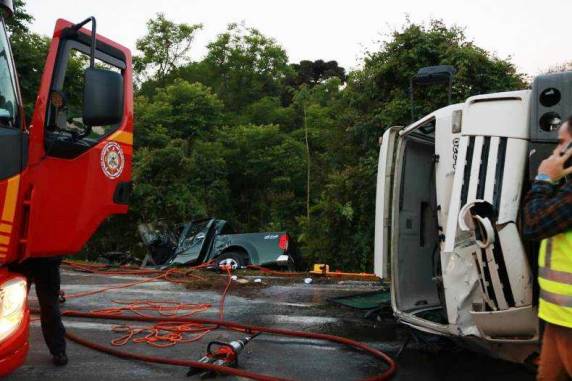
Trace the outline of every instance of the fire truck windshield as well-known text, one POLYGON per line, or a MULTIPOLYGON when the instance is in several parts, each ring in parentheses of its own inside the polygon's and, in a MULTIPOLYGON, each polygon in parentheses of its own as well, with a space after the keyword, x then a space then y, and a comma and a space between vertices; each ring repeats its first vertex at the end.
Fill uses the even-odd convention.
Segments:
POLYGON ((18 112, 18 99, 16 89, 16 79, 15 70, 13 63, 12 55, 4 23, 4 21, 0 19, 0 101, 0 124, 7 124, 11 127, 17 127, 16 121, 18 112))

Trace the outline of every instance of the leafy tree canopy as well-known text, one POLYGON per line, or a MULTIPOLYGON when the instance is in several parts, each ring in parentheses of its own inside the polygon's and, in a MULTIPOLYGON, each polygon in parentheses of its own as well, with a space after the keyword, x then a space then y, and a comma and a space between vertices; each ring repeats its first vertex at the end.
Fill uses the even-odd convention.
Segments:
POLYGON ((307 60, 304 60, 299 63, 290 65, 294 71, 294 75, 288 78, 287 84, 297 87, 301 86, 302 84, 313 85, 319 84, 328 79, 334 77, 338 77, 343 83, 346 78, 345 68, 338 66, 337 61, 330 61, 326 62, 322 60, 311 61, 307 60))
POLYGON ((208 136, 214 127, 220 124, 223 118, 223 104, 209 88, 199 83, 191 83, 181 80, 177 80, 172 84, 157 90, 157 94, 149 99, 143 96, 139 97, 136 102, 138 122, 142 128, 138 129, 137 140, 138 144, 149 146, 163 146, 166 139, 189 139, 199 136, 208 136), (165 140, 157 135, 165 135, 165 140))
POLYGON ((143 54, 134 58, 134 67, 136 72, 145 74, 151 77, 161 80, 170 72, 181 65, 186 64, 190 61, 189 52, 195 37, 196 32, 202 28, 202 24, 189 24, 185 23, 177 24, 167 19, 164 14, 158 13, 155 18, 151 19, 147 22, 147 34, 136 42, 136 47, 143 54))
MULTIPOLYGON (((526 81, 509 60, 497 57, 468 40, 461 28, 433 20, 425 24, 407 23, 364 56, 362 68, 348 73, 334 61, 317 60, 289 63, 286 51, 273 39, 252 28, 233 23, 209 44, 206 57, 191 61, 189 51, 200 24, 177 24, 160 14, 148 21, 146 34, 136 44, 140 52, 135 66, 142 75, 135 102, 136 122, 134 168, 134 191, 129 216, 111 218, 89 244, 87 249, 97 253, 107 250, 138 250, 136 223, 163 220, 172 225, 197 217, 214 216, 232 221, 242 231, 289 230, 297 240, 307 263, 329 263, 334 269, 372 271, 373 258, 375 193, 378 153, 378 139, 389 126, 410 123, 409 80, 421 67, 444 64, 457 68, 453 91, 454 102, 460 102, 470 95, 525 88, 526 81)), ((27 111, 31 112, 49 40, 27 30, 32 17, 25 12, 24 1, 17 0, 17 17, 9 26, 27 111)), ((427 113, 446 104, 446 91, 442 86, 416 89, 416 107, 419 113, 427 113)))
POLYGON ((288 58, 285 50, 271 38, 265 36, 255 29, 238 24, 230 24, 226 32, 219 35, 216 40, 208 44, 208 52, 204 62, 209 69, 209 81, 208 85, 214 88, 229 110, 238 111, 243 107, 265 96, 276 96, 280 94, 281 81, 289 71, 288 58))
POLYGON ((9 33, 25 33, 29 32, 29 27, 30 23, 35 19, 31 14, 29 14, 25 8, 26 4, 26 0, 13 0, 14 13, 11 17, 6 17, 6 27, 9 33))

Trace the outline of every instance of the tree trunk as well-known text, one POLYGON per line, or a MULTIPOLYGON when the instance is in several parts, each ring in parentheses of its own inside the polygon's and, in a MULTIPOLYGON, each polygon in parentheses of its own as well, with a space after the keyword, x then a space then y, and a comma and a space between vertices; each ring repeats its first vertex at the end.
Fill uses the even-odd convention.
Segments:
POLYGON ((305 136, 306 150, 307 172, 307 190, 306 201, 307 217, 307 221, 310 222, 310 191, 311 169, 310 152, 309 141, 308 130, 306 110, 306 105, 303 109, 304 115, 304 122, 305 136))

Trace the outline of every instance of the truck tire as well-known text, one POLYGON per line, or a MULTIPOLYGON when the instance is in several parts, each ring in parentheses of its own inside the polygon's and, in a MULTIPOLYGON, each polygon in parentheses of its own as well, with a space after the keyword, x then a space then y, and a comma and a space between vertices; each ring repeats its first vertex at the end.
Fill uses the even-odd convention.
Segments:
POLYGON ((236 252, 230 252, 230 251, 222 254, 216 258, 217 264, 219 267, 226 266, 230 266, 232 270, 235 270, 242 267, 246 266, 246 262, 245 257, 243 254, 236 252))

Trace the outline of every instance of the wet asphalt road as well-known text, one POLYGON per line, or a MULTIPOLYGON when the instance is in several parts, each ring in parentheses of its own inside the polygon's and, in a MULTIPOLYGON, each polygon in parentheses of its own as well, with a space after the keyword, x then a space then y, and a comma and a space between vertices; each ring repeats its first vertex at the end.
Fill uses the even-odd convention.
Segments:
MULTIPOLYGON (((375 321, 364 319, 364 312, 338 307, 327 303, 327 298, 374 290, 379 285, 363 282, 332 282, 307 285, 299 279, 286 284, 276 284, 265 288, 237 286, 232 289, 225 303, 225 319, 251 324, 333 334, 363 341, 369 345, 395 355, 409 335, 407 328, 397 324, 390 318, 375 321)), ((365 378, 383 372, 384 364, 364 354, 332 343, 266 335, 261 335, 251 342, 239 357, 240 367, 248 370, 292 379, 311 380, 352 380, 365 378)), ((185 368, 151 364, 120 359, 68 342, 69 365, 62 368, 52 367, 49 355, 42 338, 38 322, 32 322, 30 337, 31 347, 26 363, 7 379, 11 381, 24 380, 142 380, 188 380, 185 368)), ((479 380, 534 380, 534 376, 518 366, 463 350, 448 342, 418 342, 410 340, 410 344, 403 350, 397 360, 399 368, 394 380, 479 380)), ((182 286, 164 282, 155 282, 67 301, 64 308, 87 311, 109 307, 112 299, 121 300, 151 299, 156 300, 178 300, 191 303, 218 303, 221 290, 187 290, 182 286)), ((242 335, 227 331, 219 330, 209 334, 199 342, 179 345, 166 349, 158 349, 142 344, 128 344, 120 349, 149 355, 198 360, 204 353, 207 343, 212 340, 229 341, 242 335)), ((115 283, 126 283, 140 278, 124 276, 110 278, 105 276, 65 271, 63 275, 63 288, 68 294, 100 288, 115 283)), ((110 331, 116 322, 110 321, 65 318, 67 330, 107 346, 116 335, 110 331)), ((196 316, 208 318, 217 318, 217 307, 196 316)), ((273 284, 272 278, 263 278, 264 283, 273 284)), ((231 380, 236 378, 225 376, 219 379, 231 380)), ((31 292, 32 305, 37 304, 31 292)))

